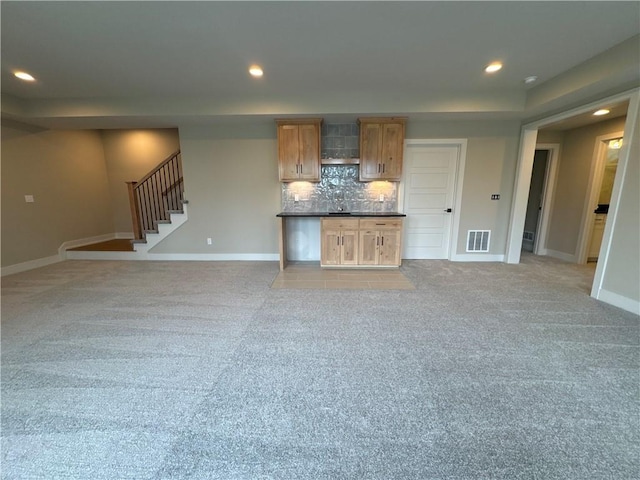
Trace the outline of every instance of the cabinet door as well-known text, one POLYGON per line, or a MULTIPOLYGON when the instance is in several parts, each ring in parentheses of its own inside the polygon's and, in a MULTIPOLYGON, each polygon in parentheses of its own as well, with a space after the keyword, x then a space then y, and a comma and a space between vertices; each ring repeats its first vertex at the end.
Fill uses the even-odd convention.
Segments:
POLYGON ((400 180, 402 169, 403 147, 404 142, 403 125, 398 123, 387 123, 382 125, 382 138, 381 155, 382 171, 379 178, 390 180, 400 180))
POLYGON ((321 265, 339 265, 341 261, 341 238, 340 231, 330 230, 323 230, 321 242, 321 265))
POLYGON ((299 142, 299 125, 278 125, 278 153, 280 181, 293 181, 298 180, 299 160, 300 151, 299 142))
POLYGON ((299 125, 299 144, 300 148, 299 155, 299 179, 309 181, 320 181, 320 129, 318 124, 299 125))
POLYGON ((341 231, 341 264, 346 265, 358 265, 358 231, 341 231))
POLYGON ((361 230, 359 233, 359 264, 364 265, 376 265, 378 262, 378 246, 379 240, 377 231, 365 230, 361 230))
POLYGON ((381 125, 377 123, 361 123, 360 130, 360 180, 379 178, 381 169, 380 155, 382 144, 382 132, 381 125))
POLYGON ((379 265, 400 265, 401 232, 398 230, 387 230, 380 232, 379 259, 379 265))

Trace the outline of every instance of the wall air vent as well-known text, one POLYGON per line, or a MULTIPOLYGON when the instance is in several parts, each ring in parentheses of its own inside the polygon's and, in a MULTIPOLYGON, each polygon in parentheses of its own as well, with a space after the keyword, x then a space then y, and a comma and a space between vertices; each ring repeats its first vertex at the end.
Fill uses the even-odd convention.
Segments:
POLYGON ((489 252, 490 236, 490 230, 469 230, 467 238, 467 252, 489 252))

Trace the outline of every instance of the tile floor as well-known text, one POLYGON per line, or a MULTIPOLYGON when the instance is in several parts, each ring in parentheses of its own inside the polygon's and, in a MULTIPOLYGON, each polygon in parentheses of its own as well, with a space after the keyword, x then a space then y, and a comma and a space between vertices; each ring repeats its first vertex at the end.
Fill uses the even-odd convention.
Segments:
POLYGON ((323 269, 317 265, 289 265, 286 269, 278 274, 271 286, 274 289, 349 289, 372 290, 411 290, 415 289, 414 285, 397 269, 323 269))

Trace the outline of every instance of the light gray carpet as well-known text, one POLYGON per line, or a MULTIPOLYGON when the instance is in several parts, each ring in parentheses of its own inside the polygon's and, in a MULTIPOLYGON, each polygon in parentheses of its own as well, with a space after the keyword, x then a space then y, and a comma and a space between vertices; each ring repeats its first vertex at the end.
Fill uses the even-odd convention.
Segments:
POLYGON ((270 290, 269 286, 279 271, 276 263, 128 262, 69 261, 2 279, 2 479, 21 479, 625 479, 637 478, 640 470, 639 371, 639 318, 587 297, 594 269, 527 255, 521 265, 452 263, 445 261, 407 261, 401 269, 417 288, 411 291, 270 290))

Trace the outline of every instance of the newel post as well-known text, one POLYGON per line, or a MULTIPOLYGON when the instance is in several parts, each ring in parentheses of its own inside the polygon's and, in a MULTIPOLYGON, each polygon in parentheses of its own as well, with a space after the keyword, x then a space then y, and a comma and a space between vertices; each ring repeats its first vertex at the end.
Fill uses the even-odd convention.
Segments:
POLYGON ((139 214, 139 204, 137 196, 135 193, 135 187, 138 182, 132 181, 130 182, 126 182, 128 187, 129 199, 131 215, 133 227, 133 233, 135 239, 142 239, 142 232, 140 219, 139 214))

